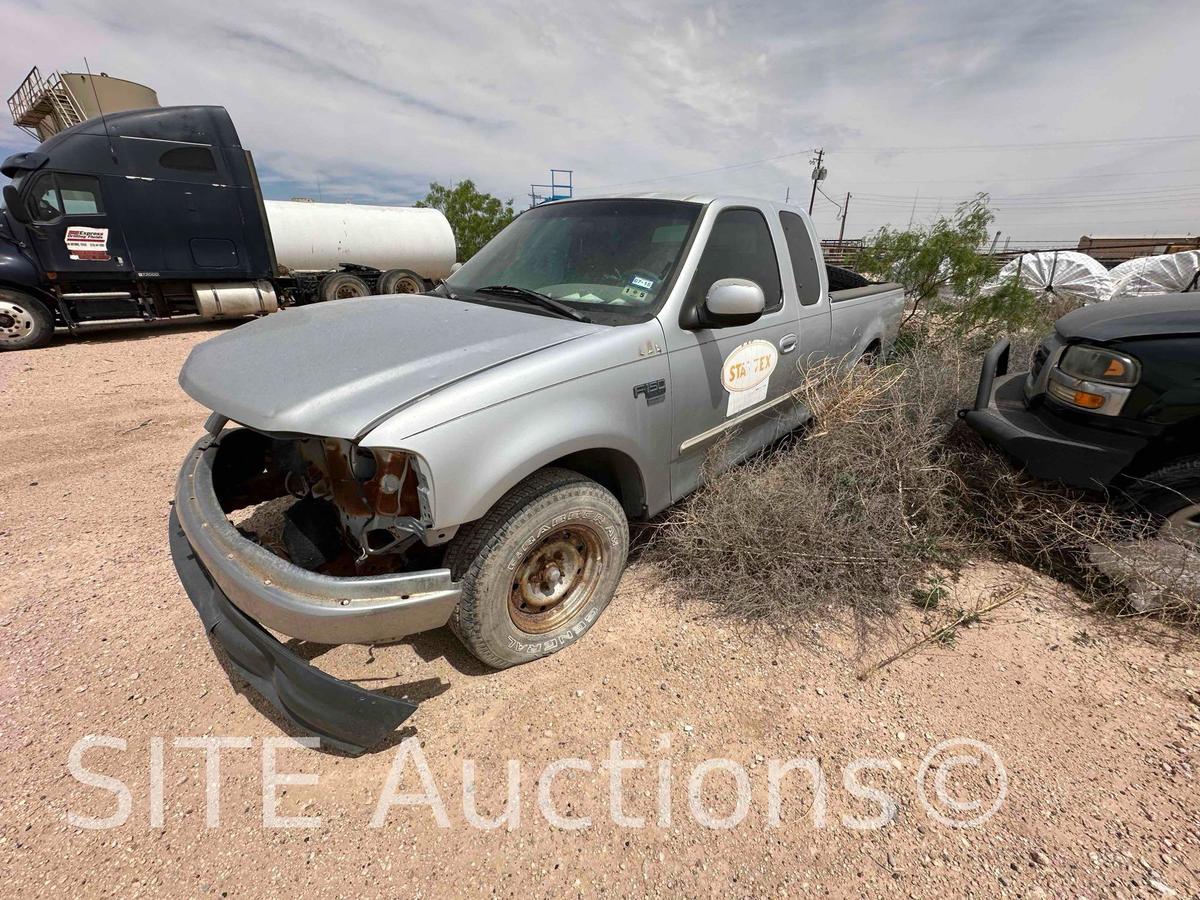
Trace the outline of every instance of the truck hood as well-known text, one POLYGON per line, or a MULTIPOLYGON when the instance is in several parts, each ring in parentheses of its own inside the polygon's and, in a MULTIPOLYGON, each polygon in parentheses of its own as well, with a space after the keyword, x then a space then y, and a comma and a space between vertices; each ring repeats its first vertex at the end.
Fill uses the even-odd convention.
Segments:
POLYGON ((181 372, 180 385, 193 399, 238 423, 266 432, 316 435, 355 439, 393 412, 498 365, 591 334, 602 327, 534 314, 429 296, 397 295, 342 300, 285 310, 237 328, 194 347, 181 372))
POLYGON ((1055 329, 1065 340, 1085 340, 1097 342, 1175 335, 1200 334, 1200 292, 1174 294, 1148 295, 1086 306, 1068 313, 1056 322, 1055 329))

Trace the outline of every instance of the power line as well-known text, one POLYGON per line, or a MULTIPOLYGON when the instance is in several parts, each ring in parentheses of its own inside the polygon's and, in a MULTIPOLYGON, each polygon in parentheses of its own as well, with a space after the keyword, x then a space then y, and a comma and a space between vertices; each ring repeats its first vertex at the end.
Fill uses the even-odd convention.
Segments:
MULTIPOLYGON (((895 155, 917 152, 960 152, 1045 149, 1050 148, 1092 146, 1140 146, 1163 143, 1200 141, 1200 134, 1185 134, 1119 139, 1098 139, 1048 142, 1012 143, 946 146, 920 146, 842 147, 834 148, 837 153, 887 153, 895 155)), ((613 188, 700 176, 753 167, 815 152, 815 148, 792 151, 757 160, 727 164, 707 169, 645 178, 597 186, 589 190, 598 191, 613 188)))

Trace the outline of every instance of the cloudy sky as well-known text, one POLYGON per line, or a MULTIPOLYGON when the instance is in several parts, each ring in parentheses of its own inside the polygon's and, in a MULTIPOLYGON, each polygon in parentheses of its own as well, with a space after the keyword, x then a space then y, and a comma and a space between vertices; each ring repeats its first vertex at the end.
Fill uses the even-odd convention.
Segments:
MULTIPOLYGON (((208 103, 226 106, 257 161, 267 196, 410 204, 431 182, 472 178, 483 189, 527 206, 530 182, 545 182, 551 167, 573 169, 577 194, 643 190, 732 192, 808 203, 811 149, 824 146, 828 176, 814 211, 821 233, 836 237, 839 205, 851 191, 846 236, 929 219, 977 191, 990 191, 1005 239, 1073 241, 1080 235, 1200 232, 1200 17, 1194 0, 1176 2, 935 0, 837 3, 536 0, 485 3, 325 2, 254 3, 103 0, 0 1, 6 44, 0 59, 0 91, 11 92, 34 64, 45 71, 93 69, 154 86, 163 105, 208 103)), ((30 147, 34 142, 7 124, 0 131, 0 155, 30 147)))

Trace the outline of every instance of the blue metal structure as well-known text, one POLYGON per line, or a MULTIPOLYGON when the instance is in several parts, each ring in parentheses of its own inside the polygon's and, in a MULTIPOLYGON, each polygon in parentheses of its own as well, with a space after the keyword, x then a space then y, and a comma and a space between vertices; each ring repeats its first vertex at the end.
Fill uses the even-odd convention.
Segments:
POLYGON ((532 184, 530 193, 531 207, 558 200, 571 199, 573 195, 573 170, 557 169, 550 169, 551 178, 549 184, 532 184), (548 193, 540 193, 540 191, 548 191, 548 193), (565 176, 565 181, 561 176, 565 176))

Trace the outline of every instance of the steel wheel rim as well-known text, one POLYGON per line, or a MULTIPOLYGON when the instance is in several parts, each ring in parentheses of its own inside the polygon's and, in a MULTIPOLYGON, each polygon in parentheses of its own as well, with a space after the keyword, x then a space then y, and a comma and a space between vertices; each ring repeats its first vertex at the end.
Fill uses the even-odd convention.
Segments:
POLYGON ((19 343, 27 338, 34 328, 34 320, 32 314, 22 306, 9 300, 0 299, 0 343, 13 344, 19 343))
POLYGON ((1200 503, 1195 503, 1184 507, 1167 518, 1164 531, 1169 535, 1200 547, 1200 503))
POLYGON ((515 627, 528 634, 543 634, 558 629, 576 617, 592 597, 605 560, 603 539, 597 530, 581 523, 575 523, 554 530, 529 551, 514 572, 509 592, 508 605, 510 619, 515 627))
POLYGON ((346 299, 364 296, 357 286, 349 284, 340 286, 335 290, 335 299, 346 299))
POLYGON ((416 294, 422 292, 423 286, 418 285, 412 278, 405 277, 400 279, 395 286, 395 293, 402 294, 416 294))

